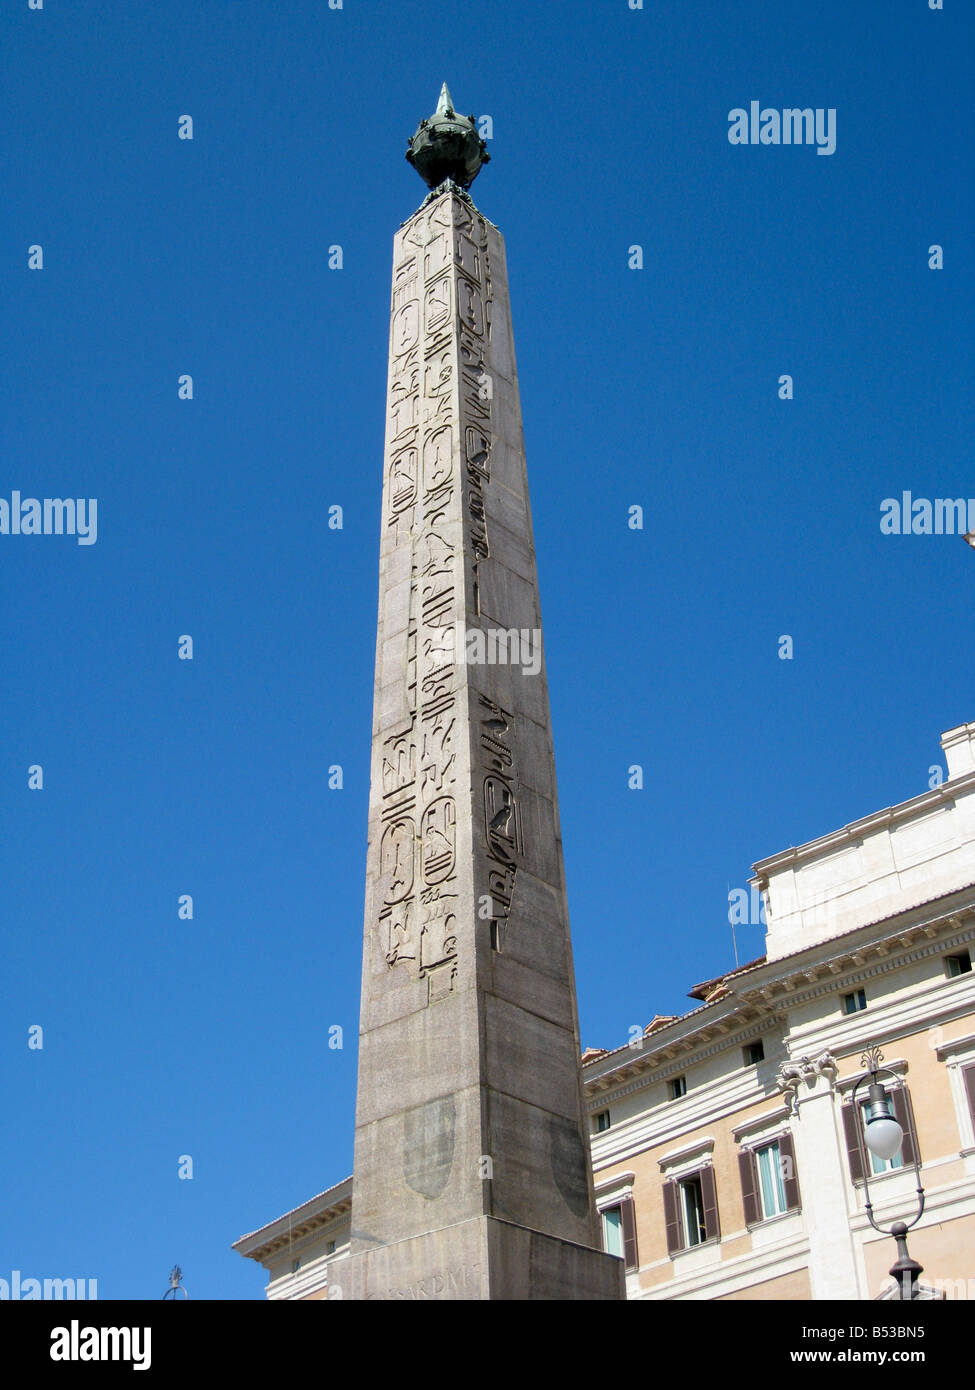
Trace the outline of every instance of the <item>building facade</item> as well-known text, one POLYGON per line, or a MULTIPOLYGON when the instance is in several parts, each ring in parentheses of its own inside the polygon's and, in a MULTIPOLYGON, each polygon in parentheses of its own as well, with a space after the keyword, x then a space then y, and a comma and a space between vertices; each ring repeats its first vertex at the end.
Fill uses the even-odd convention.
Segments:
MULTIPOLYGON (((975 782, 975 723, 943 735, 948 778, 921 795, 755 864, 752 889, 763 901, 767 926, 765 957, 694 987, 695 1008, 681 1017, 655 1017, 641 1034, 615 1050, 589 1049, 582 1059, 596 1197, 605 1250, 624 1259, 630 1299, 873 1299, 889 1293, 895 1242, 871 1228, 864 1205, 866 1177, 877 1222, 910 1221, 916 1210, 915 1154, 926 1198, 923 1216, 910 1235, 910 1252, 924 1267, 923 1282, 949 1297, 975 1297, 975 782), (875 1159, 864 1146, 857 1082, 865 1075, 862 1053, 879 1045, 895 1115, 906 1134, 901 1154, 890 1161, 875 1159)), ((324 1298, 342 1286, 333 1276, 349 1245, 351 1178, 237 1243, 234 1248, 269 1269, 269 1298, 324 1298)), ((443 1290, 419 1291, 414 1296, 443 1297, 443 1290)))
POLYGON ((691 991, 701 1004, 683 1017, 653 1019, 642 1036, 611 1052, 590 1051, 584 1063, 597 1198, 607 1248, 625 1256, 630 1299, 871 1299, 889 1290, 895 1242, 872 1229, 865 1210, 865 1175, 878 1224, 909 1221, 917 1210, 914 1154, 920 1161, 926 1208, 910 1239, 911 1254, 926 1268, 922 1281, 951 1297, 975 1295, 975 858, 975 723, 943 735, 948 779, 926 793, 754 865, 754 885, 765 903, 767 955, 691 991), (865 1072, 861 1056, 870 1046, 881 1046, 895 1115, 906 1134, 901 1154, 888 1162, 867 1152, 853 1089, 865 1072))

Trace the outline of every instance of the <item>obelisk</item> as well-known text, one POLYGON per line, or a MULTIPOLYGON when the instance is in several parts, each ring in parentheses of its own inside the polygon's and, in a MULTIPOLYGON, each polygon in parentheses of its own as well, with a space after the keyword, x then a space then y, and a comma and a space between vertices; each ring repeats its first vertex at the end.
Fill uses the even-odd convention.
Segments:
POLYGON ((436 110, 410 141, 407 157, 433 191, 395 236, 393 269, 351 1242, 349 1258, 333 1267, 332 1294, 345 1298, 596 1299, 623 1297, 622 1261, 599 1250, 580 1074, 580 1048, 535 562, 503 240, 466 191, 488 156, 473 119, 456 114, 445 84, 436 110))

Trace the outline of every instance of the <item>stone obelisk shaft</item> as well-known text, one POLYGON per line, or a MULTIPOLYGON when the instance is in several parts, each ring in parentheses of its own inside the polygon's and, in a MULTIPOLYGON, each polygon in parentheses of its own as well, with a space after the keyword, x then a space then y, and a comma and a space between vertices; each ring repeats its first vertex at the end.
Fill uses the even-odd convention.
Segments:
POLYGON ((403 226, 395 239, 364 940, 351 1256, 336 1268, 335 1282, 345 1297, 590 1298, 622 1296, 621 1262, 599 1252, 579 1069, 580 1050, 536 575, 503 240, 463 192, 448 182, 403 226))

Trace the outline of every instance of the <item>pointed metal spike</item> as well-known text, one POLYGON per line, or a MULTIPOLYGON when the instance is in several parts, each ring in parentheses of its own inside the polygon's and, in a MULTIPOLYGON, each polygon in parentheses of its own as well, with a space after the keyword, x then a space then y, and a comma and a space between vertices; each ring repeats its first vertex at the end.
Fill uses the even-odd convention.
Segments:
POLYGON ((436 110, 438 114, 444 113, 448 110, 454 111, 452 99, 446 82, 443 82, 440 96, 436 110))

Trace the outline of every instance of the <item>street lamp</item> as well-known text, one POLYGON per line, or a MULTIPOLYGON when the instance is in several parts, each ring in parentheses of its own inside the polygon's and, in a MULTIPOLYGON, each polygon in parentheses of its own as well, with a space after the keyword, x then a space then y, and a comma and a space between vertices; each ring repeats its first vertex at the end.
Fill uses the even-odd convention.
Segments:
MULTIPOLYGON (((883 1055, 878 1045, 866 1050, 861 1057, 861 1064, 869 1070, 868 1098, 864 1105, 864 1139, 868 1150, 879 1158, 891 1159, 900 1151, 905 1132, 893 1115, 890 1099, 884 1086, 878 1079, 878 1073, 882 1071, 893 1077, 895 1073, 881 1066, 883 1055)), ((898 1259, 888 1273, 896 1282, 901 1300, 917 1300, 921 1295, 917 1280, 924 1268, 911 1258, 907 1249, 906 1234, 923 1216, 925 1196, 922 1184, 916 1143, 914 1149, 914 1163, 917 1182, 918 1212, 910 1222, 897 1221, 887 1231, 875 1221, 869 1194, 869 1163, 864 1165, 865 1207, 871 1226, 880 1233, 892 1236, 896 1242, 898 1259)), ((852 1098, 854 1117, 858 1116, 857 1093, 867 1077, 860 1077, 854 1088, 852 1098)))
POLYGON ((182 1293, 184 1298, 188 1300, 188 1293, 182 1284, 182 1271, 177 1264, 170 1273, 169 1280, 169 1287, 162 1297, 164 1301, 170 1297, 176 1302, 178 1292, 182 1293))

